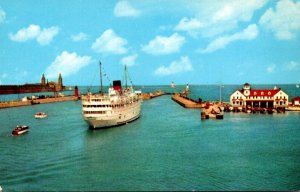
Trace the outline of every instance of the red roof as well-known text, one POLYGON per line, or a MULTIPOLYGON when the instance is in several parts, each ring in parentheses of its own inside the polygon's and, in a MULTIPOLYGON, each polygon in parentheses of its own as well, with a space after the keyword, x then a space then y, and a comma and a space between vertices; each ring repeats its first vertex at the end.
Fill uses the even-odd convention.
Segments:
POLYGON ((250 90, 250 96, 270 96, 272 97, 280 91, 281 90, 250 90))
POLYGON ((300 97, 296 97, 291 100, 293 101, 300 101, 300 97))

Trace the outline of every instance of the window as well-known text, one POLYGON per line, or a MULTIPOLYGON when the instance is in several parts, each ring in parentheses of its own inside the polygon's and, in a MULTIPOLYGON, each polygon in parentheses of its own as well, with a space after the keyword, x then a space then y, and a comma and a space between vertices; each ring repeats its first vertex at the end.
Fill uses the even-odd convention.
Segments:
POLYGON ((106 111, 84 111, 84 114, 106 114, 106 111))

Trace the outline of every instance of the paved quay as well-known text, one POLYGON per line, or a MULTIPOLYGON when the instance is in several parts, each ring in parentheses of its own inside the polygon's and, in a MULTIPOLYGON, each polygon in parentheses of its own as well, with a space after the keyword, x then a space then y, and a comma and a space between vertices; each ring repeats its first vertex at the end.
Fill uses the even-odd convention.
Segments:
POLYGON ((14 101, 4 102, 0 102, 0 109, 2 108, 19 107, 24 106, 28 106, 37 104, 41 104, 57 102, 62 102, 67 101, 78 100, 78 97, 72 96, 65 96, 63 97, 49 98, 41 99, 37 99, 25 101, 14 101))

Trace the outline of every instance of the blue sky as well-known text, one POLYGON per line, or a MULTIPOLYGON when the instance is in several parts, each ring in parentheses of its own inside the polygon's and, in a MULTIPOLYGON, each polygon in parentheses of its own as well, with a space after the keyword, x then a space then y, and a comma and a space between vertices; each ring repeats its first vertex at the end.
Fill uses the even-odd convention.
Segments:
POLYGON ((169 84, 173 81, 177 84, 213 84, 221 82, 225 84, 242 84, 246 82, 253 84, 300 83, 300 2, 293 0, 276 1, 260 0, 214 0, 156 0, 136 0, 118 1, 96 0, 62 0, 28 0, 24 1, 10 0, 0 0, 0 84, 19 84, 39 82, 43 72, 47 79, 56 81, 60 72, 66 85, 99 85, 99 68, 98 63, 101 59, 105 75, 103 84, 109 84, 109 80, 121 79, 123 75, 123 67, 125 63, 128 67, 130 76, 135 85, 156 85, 169 84))

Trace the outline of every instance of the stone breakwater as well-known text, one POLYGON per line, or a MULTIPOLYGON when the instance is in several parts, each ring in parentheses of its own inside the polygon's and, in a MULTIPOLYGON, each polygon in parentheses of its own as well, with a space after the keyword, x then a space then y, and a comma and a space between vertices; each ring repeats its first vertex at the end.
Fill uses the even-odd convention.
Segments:
POLYGON ((48 98, 41 99, 37 99, 25 101, 14 101, 4 102, 0 102, 0 109, 3 108, 17 107, 24 106, 28 106, 37 104, 41 104, 57 102, 70 101, 77 100, 80 98, 73 96, 63 96, 65 97, 48 98))

